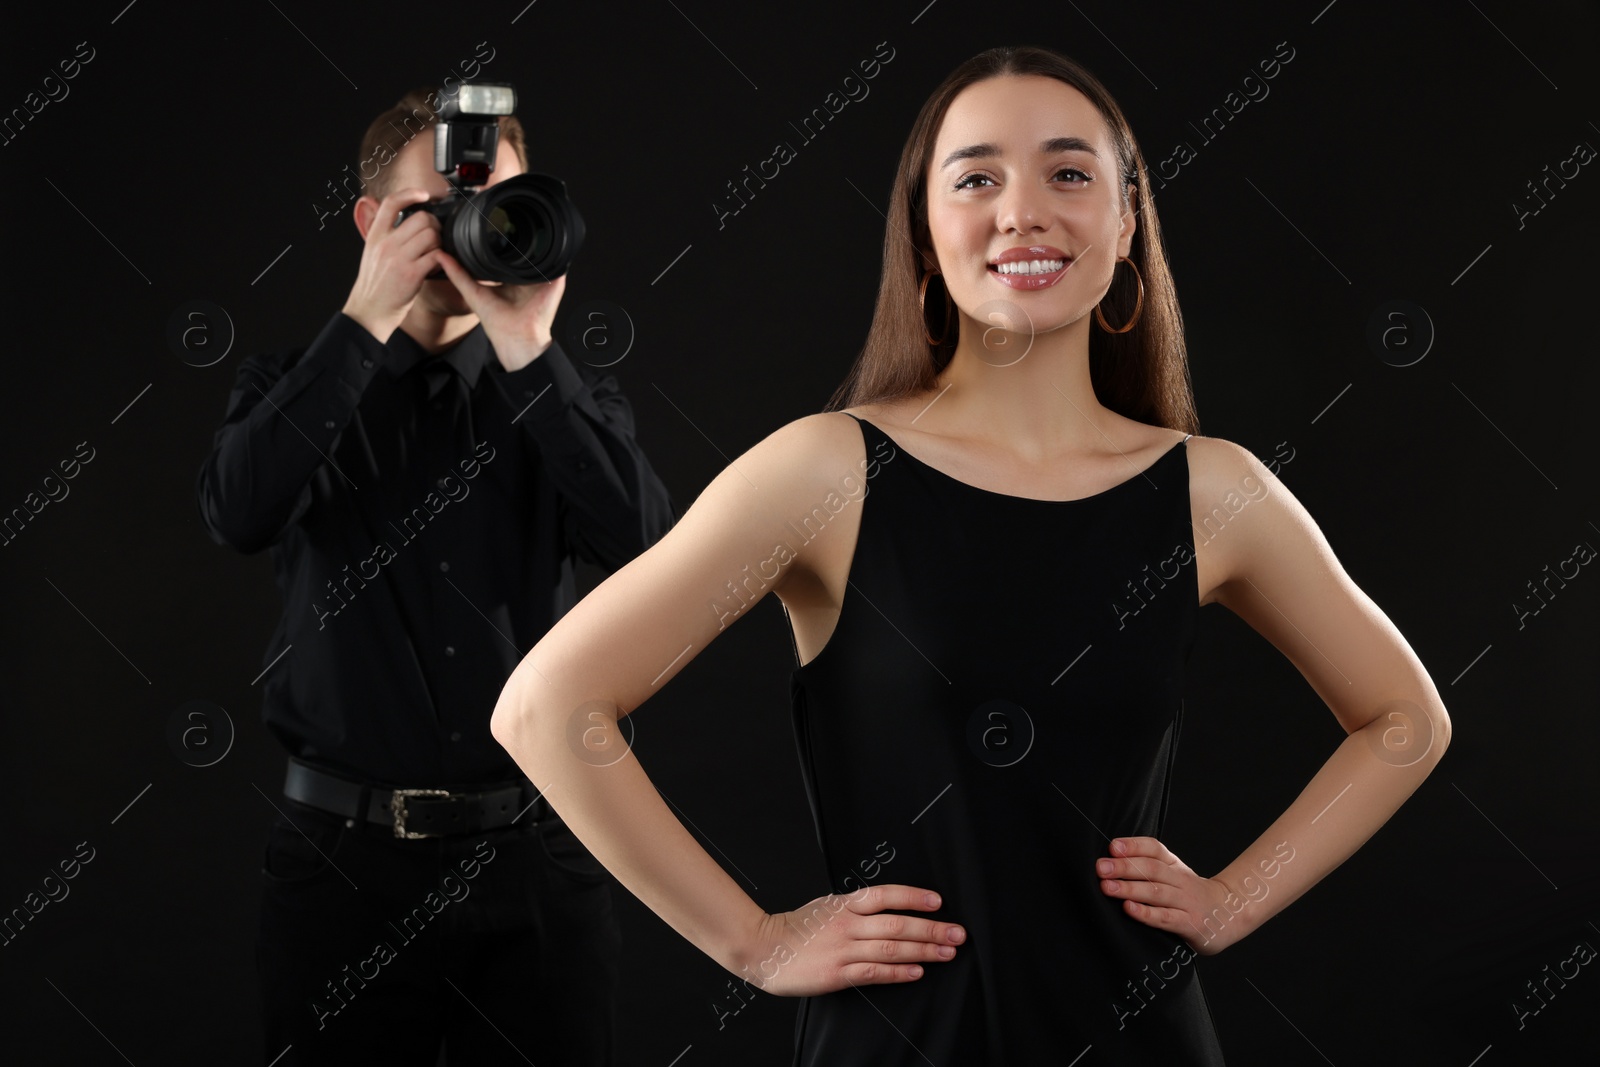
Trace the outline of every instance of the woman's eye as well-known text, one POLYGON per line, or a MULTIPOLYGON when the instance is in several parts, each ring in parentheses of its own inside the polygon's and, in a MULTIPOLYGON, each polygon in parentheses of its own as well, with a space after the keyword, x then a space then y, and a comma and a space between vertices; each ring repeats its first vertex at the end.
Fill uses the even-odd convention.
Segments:
MULTIPOLYGON (((992 180, 987 175, 980 173, 972 173, 961 178, 952 187, 957 190, 977 188, 973 183, 982 182, 993 184, 992 180)), ((1070 175, 1075 176, 1076 180, 1069 180, 1069 184, 1085 184, 1093 180, 1090 176, 1073 167, 1064 167, 1055 172, 1055 180, 1061 180, 1063 175, 1070 175)))

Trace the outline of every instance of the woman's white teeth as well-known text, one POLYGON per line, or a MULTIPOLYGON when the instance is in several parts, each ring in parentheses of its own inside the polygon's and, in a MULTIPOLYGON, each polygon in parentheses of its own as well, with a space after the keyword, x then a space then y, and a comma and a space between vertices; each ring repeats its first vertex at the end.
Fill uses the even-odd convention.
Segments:
POLYGON ((1061 259, 1046 260, 1014 261, 998 264, 996 269, 999 273, 1010 274, 1034 274, 1051 273, 1063 269, 1066 261, 1061 259))

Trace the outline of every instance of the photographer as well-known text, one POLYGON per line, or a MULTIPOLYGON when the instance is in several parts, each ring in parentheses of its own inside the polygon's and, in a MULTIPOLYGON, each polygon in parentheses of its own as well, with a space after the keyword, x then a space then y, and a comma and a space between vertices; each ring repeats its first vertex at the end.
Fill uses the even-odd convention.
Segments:
MULTIPOLYGON (((263 657, 263 720, 291 757, 265 850, 257 954, 265 1032, 264 1064, 436 1064, 442 1045, 452 1065, 514 1062, 611 1064, 621 936, 605 871, 552 812, 488 729, 491 712, 511 669, 575 600, 574 555, 613 571, 654 543, 676 521, 677 509, 634 438, 633 413, 616 380, 570 359, 550 334, 566 275, 531 285, 483 283, 441 248, 440 219, 421 209, 393 225, 405 207, 447 197, 452 187, 433 165, 435 137, 452 112, 436 90, 416 89, 370 125, 358 158, 383 162, 351 212, 365 244, 350 297, 310 345, 244 359, 196 491, 211 539, 247 554, 269 549, 285 612, 263 657), (438 890, 463 878, 471 891, 446 905, 438 890)), ((481 125, 498 131, 487 188, 526 171, 522 126, 503 113, 481 125)))

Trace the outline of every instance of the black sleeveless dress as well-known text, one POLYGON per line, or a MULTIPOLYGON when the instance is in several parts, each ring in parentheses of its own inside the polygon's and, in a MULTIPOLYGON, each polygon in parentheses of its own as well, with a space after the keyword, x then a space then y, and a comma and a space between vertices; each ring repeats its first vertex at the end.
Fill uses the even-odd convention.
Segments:
POLYGON ((1198 956, 1181 938, 1138 922, 1101 891, 1094 865, 1118 836, 1161 836, 1181 717, 1183 680, 1198 610, 1185 444, 1176 444, 1144 472, 1089 498, 1053 502, 996 493, 960 481, 910 456, 870 421, 858 419, 867 447, 864 474, 844 494, 863 510, 841 614, 824 650, 792 674, 793 719, 802 771, 832 892, 849 893, 871 884, 902 883, 936 890, 943 898, 937 912, 902 912, 961 923, 969 934, 953 961, 925 961, 923 976, 909 983, 859 986, 800 1001, 794 1067, 1007 1067, 1111 1064, 1220 1065, 1224 1062, 1198 976, 1198 956))

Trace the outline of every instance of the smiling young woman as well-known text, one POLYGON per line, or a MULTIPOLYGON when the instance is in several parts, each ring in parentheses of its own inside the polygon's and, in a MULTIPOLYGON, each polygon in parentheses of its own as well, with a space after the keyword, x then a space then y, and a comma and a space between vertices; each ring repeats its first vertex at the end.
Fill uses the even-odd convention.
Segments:
POLYGON ((1253 454, 1224 439, 1198 437, 1178 307, 1140 149, 1115 101, 1081 65, 1043 48, 997 48, 961 64, 924 103, 902 152, 891 197, 878 302, 864 350, 825 411, 784 425, 719 473, 670 533, 599 586, 546 633, 506 684, 491 728, 599 861, 659 916, 754 989, 800 998, 795 1065, 1062 1064, 1093 1048, 1096 1061, 1216 1066, 1224 1060, 1194 962, 1246 937, 1345 860, 1389 818, 1435 766, 1449 741, 1449 718, 1429 677, 1395 626, 1349 578, 1303 507, 1253 454), (793 911, 764 912, 673 816, 622 743, 615 719, 634 711, 728 626, 728 592, 746 608, 775 591, 793 627, 797 664, 790 684, 800 763, 832 891, 793 911), (1195 873, 1162 840, 1197 610, 1215 601, 1241 617, 1297 666, 1349 735, 1297 798, 1236 860, 1210 878, 1195 873), (820 534, 795 541, 791 519, 821 502, 820 534), (872 481, 847 508, 834 489, 860 470, 872 481), (865 882, 851 865, 878 849, 894 857, 865 882), (1196 525, 1225 512, 1227 535, 1196 544, 1196 525), (780 570, 754 579, 746 561, 775 554, 780 570), (1257 483, 1263 491, 1236 507, 1236 486, 1257 483))

